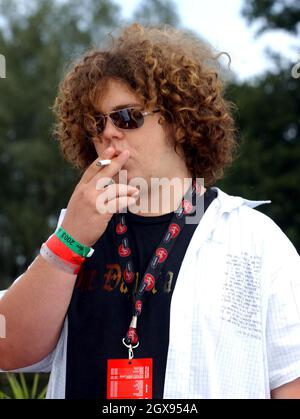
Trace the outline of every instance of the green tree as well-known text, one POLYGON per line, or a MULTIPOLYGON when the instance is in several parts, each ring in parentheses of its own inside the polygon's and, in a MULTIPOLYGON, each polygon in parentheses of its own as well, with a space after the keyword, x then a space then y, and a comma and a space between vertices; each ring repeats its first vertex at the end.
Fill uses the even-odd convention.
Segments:
POLYGON ((246 82, 239 85, 231 85, 227 93, 230 98, 237 106, 236 120, 239 128, 239 138, 241 143, 240 156, 228 172, 226 177, 220 184, 224 189, 234 194, 243 196, 252 199, 271 199, 272 203, 259 209, 274 219, 300 250, 300 217, 297 209, 300 198, 300 191, 299 187, 300 179, 299 163, 300 159, 300 118, 300 85, 299 80, 291 77, 290 68, 281 70, 278 74, 269 73, 263 76, 253 84, 246 82))
POLYGON ((300 9, 300 0, 295 0, 288 2, 285 0, 247 0, 244 4, 242 12, 244 17, 250 22, 260 21, 260 27, 258 32, 261 33, 266 30, 275 29, 283 29, 295 34, 299 33, 300 9))
MULTIPOLYGON (((275 70, 270 71, 258 78, 240 84, 232 83, 227 92, 228 98, 236 104, 238 109, 236 116, 239 132, 239 138, 241 143, 240 156, 220 185, 232 193, 254 199, 272 199, 272 204, 259 209, 271 216, 300 250, 300 217, 298 212, 300 174, 299 168, 300 154, 300 83, 298 79, 292 77, 291 70, 294 63, 290 63, 283 54, 269 54, 270 59, 276 63, 275 70)), ((288 3, 278 0, 251 0, 245 3, 243 14, 251 22, 259 18, 263 23, 262 30, 271 29, 286 29, 292 33, 296 30, 295 22, 299 21, 299 1, 288 3)))
POLYGON ((133 16, 133 20, 141 23, 142 24, 149 24, 154 25, 162 23, 168 24, 174 26, 179 26, 180 24, 179 16, 178 16, 175 3, 171 0, 142 0, 135 11, 133 16))

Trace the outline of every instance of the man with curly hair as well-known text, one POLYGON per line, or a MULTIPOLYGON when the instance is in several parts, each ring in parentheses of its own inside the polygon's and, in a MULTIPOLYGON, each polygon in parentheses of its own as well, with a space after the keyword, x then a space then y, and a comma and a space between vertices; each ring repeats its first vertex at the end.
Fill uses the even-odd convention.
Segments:
POLYGON ((42 246, 39 256, 3 296, 0 302, 0 311, 6 318, 6 339, 0 339, 0 367, 4 370, 35 371, 51 371, 47 398, 151 398, 155 399, 242 398, 299 398, 300 393, 300 258, 293 245, 271 219, 253 208, 268 201, 252 201, 228 195, 213 185, 232 161, 236 145, 234 124, 229 103, 223 98, 223 87, 216 64, 218 59, 207 46, 187 33, 168 27, 146 27, 134 24, 127 27, 105 48, 87 52, 69 71, 61 84, 54 107, 58 120, 55 131, 66 159, 84 172, 65 209, 61 211, 56 231, 42 246))

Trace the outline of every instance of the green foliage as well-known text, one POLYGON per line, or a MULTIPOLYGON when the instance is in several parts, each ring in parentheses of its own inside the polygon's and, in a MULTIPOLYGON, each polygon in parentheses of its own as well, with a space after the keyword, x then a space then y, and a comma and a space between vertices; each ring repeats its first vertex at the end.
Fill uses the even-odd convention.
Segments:
MULTIPOLYGON (((276 67, 275 72, 269 72, 253 81, 240 84, 232 84, 228 91, 228 97, 238 106, 238 112, 236 116, 241 144, 240 157, 220 185, 232 193, 254 199, 272 199, 272 204, 259 209, 272 217, 288 236, 300 252, 300 218, 298 210, 298 204, 300 200, 300 172, 299 168, 300 154, 300 84, 299 79, 293 78, 291 72, 294 63, 290 63, 284 56, 284 51, 268 54, 276 67)), ((244 3, 243 14, 250 22, 260 20, 262 24, 260 32, 266 29, 284 29, 294 34, 300 18, 300 0, 288 3, 282 0, 251 0, 244 3)))
POLYGON ((300 19, 300 0, 295 0, 287 2, 286 0, 246 0, 244 4, 242 12, 249 22, 257 21, 260 19, 261 26, 260 24, 259 34, 266 30, 273 29, 283 29, 295 34, 298 32, 298 26, 300 19))
POLYGON ((290 69, 279 69, 277 74, 268 73, 252 84, 246 82, 240 85, 231 85, 227 93, 229 98, 237 105, 238 111, 236 118, 239 129, 239 136, 241 145, 239 158, 227 174, 226 178, 219 185, 231 193, 253 199, 271 199, 273 203, 259 209, 272 217, 300 251, 300 219, 297 208, 300 201, 300 172, 299 168, 300 154, 300 81, 291 77, 290 69))
POLYGON ((46 395, 47 389, 47 385, 41 390, 43 391, 38 392, 39 380, 40 377, 39 374, 34 374, 32 386, 31 388, 22 373, 18 374, 19 378, 15 374, 7 373, 6 375, 9 385, 10 389, 9 394, 5 393, 4 391, 0 391, 0 399, 44 399, 46 395))
POLYGON ((179 26, 180 22, 176 10, 176 6, 172 0, 151 0, 153 1, 145 0, 141 0, 134 14, 133 19, 138 22, 142 24, 148 24, 155 25, 161 23, 161 22, 175 26, 179 26))

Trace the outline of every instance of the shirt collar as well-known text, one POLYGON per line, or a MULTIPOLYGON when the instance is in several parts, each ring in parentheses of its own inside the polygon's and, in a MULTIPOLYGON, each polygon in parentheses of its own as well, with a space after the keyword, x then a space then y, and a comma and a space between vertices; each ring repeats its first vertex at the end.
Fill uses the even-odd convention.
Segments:
MULTIPOLYGON (((243 206, 247 206, 253 208, 263 204, 270 203, 272 202, 269 200, 250 200, 237 196, 232 196, 224 192, 220 189, 216 187, 211 187, 211 189, 217 192, 217 196, 210 205, 204 214, 199 223, 195 231, 189 246, 189 252, 198 251, 204 242, 214 233, 219 220, 224 213, 231 213, 233 210, 243 206)), ((222 235, 224 233, 218 232, 222 235)))

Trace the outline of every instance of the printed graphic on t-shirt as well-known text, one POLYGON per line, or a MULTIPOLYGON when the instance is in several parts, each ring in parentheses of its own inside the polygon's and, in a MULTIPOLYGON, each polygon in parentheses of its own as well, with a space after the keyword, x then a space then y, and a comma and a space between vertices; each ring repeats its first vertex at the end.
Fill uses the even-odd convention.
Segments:
MULTIPOLYGON (((129 291, 122 275, 120 264, 116 263, 106 264, 106 271, 103 276, 96 270, 86 270, 82 269, 78 275, 76 287, 79 291, 93 291, 96 287, 99 288, 99 283, 102 291, 113 292, 118 292, 122 294, 127 294, 129 291)), ((169 270, 160 278, 161 286, 161 290, 168 295, 172 290, 172 286, 174 274, 173 272, 169 270)), ((135 271, 134 280, 134 292, 136 292, 140 281, 140 273, 135 271)), ((155 285, 149 292, 154 295, 159 291, 155 285)))

